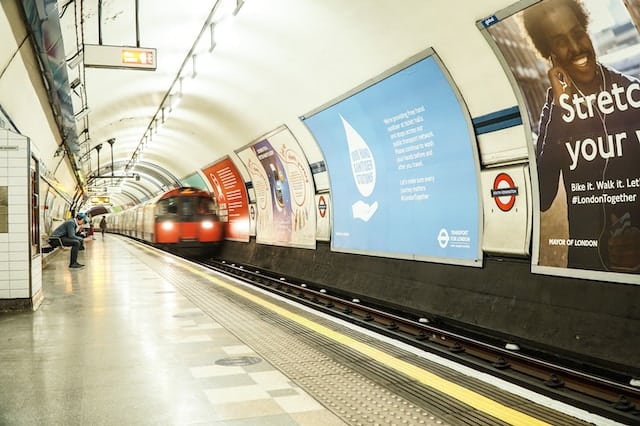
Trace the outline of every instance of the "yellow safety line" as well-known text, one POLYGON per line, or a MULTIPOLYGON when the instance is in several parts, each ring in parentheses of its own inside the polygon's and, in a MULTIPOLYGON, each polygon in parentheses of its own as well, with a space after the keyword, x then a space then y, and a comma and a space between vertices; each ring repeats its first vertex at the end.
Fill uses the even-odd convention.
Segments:
POLYGON ((276 305, 264 299, 235 286, 231 285, 196 268, 182 264, 183 268, 212 282, 240 296, 272 311, 307 328, 366 355, 387 366, 423 384, 446 394, 480 411, 513 425, 541 426, 550 424, 501 404, 493 400, 457 384, 442 378, 421 368, 399 359, 366 344, 358 341, 276 305))

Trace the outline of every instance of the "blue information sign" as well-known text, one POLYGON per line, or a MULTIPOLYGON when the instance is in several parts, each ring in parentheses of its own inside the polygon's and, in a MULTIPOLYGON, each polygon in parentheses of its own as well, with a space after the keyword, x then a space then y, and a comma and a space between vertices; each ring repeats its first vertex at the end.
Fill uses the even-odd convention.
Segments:
POLYGON ((436 58, 431 54, 328 107, 303 119, 324 153, 330 180, 332 200, 332 250, 481 266, 482 260, 480 244, 481 212, 478 193, 478 163, 469 116, 436 58))

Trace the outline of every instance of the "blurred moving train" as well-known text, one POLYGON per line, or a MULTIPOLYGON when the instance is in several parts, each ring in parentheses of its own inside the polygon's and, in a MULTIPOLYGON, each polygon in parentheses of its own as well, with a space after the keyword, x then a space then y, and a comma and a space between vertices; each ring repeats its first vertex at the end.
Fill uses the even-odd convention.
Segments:
POLYGON ((129 209, 109 215, 109 231, 135 238, 149 243, 160 248, 191 256, 203 256, 212 252, 224 239, 224 233, 225 223, 220 220, 219 213, 219 207, 214 197, 207 191, 192 187, 180 187, 168 191, 144 203, 129 209))

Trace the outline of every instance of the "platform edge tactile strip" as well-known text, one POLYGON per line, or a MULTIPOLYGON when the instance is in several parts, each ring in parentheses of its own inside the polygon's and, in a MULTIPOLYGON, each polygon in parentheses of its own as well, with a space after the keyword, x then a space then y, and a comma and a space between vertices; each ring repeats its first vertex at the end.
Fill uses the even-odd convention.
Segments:
MULTIPOLYGON (((285 318, 277 317, 268 310, 214 285, 206 279, 176 270, 176 264, 166 265, 159 260, 156 254, 150 254, 144 258, 158 270, 162 269, 163 277, 177 287, 181 293, 260 355, 340 418, 350 424, 407 424, 498 425, 506 423, 466 405, 447 395, 415 382, 349 348, 344 347, 285 318), (356 389, 357 396, 337 395, 333 392, 327 392, 327 383, 332 383, 339 389, 356 389), (372 402, 371 395, 386 395, 372 402), (398 409, 411 406, 410 410, 398 409)), ((564 424, 586 424, 578 420, 534 404, 524 398, 503 396, 501 400, 508 400, 514 406, 528 407, 525 411, 536 417, 557 422, 559 414, 564 424)), ((345 328, 344 333, 353 338, 360 337, 358 332, 345 328)), ((374 345, 371 337, 362 335, 361 340, 374 345)), ((485 385, 474 383, 477 392, 485 385)), ((299 314, 308 316, 310 314, 299 309, 299 314)), ((285 309, 296 310, 293 306, 287 304, 285 309)), ((329 322, 318 317, 317 322, 329 322)), ((413 355, 407 354, 403 357, 410 359, 413 355)), ((216 279, 225 279, 217 275, 216 279)), ((332 322, 331 327, 338 327, 332 322)))

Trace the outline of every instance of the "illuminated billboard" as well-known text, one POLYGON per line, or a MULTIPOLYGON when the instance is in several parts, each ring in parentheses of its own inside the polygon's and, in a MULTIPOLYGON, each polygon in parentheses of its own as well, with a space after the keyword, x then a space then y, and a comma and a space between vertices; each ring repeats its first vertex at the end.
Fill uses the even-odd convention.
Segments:
POLYGON ((482 266, 481 239, 481 209, 479 197, 479 170, 475 140, 468 112, 439 59, 431 49, 408 60, 370 82, 302 117, 305 124, 315 138, 325 157, 329 176, 332 202, 331 250, 382 256, 478 266, 482 266))
POLYGON ((537 272, 640 284, 640 270, 640 81, 640 37, 633 17, 638 15, 638 1, 564 0, 545 0, 537 2, 526 0, 514 5, 480 21, 478 25, 503 61, 519 95, 523 110, 527 111, 531 140, 531 168, 537 187, 534 208, 534 242, 532 271, 537 272))
POLYGON ((308 162, 299 144, 287 127, 282 126, 251 144, 235 152, 244 164, 250 176, 256 196, 256 242, 260 243, 314 249, 316 244, 315 187, 308 162))
POLYGON ((225 239, 239 241, 248 242, 250 238, 249 234, 250 226, 248 196, 244 181, 238 170, 230 157, 225 157, 203 169, 202 171, 210 183, 221 212, 226 212, 221 219, 226 220, 227 224, 225 231, 225 239))

